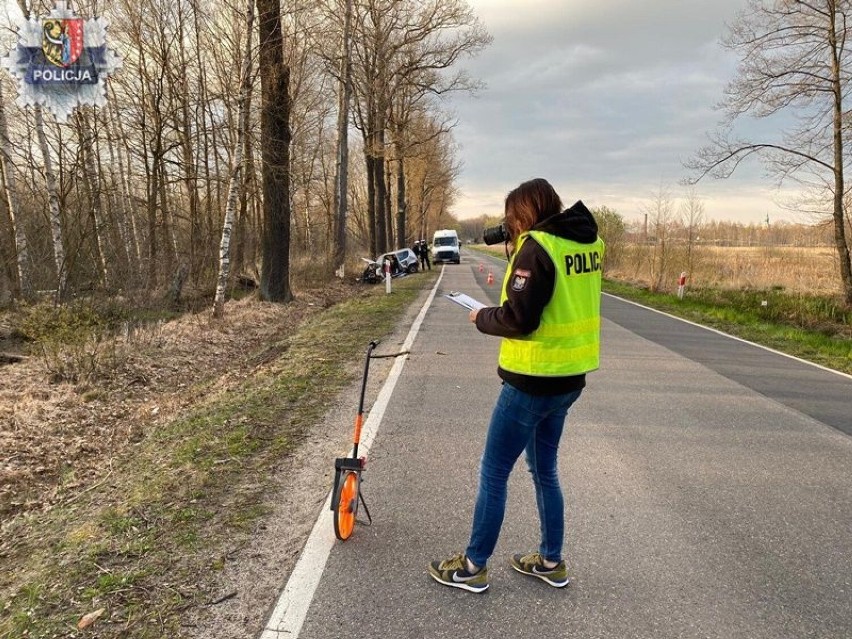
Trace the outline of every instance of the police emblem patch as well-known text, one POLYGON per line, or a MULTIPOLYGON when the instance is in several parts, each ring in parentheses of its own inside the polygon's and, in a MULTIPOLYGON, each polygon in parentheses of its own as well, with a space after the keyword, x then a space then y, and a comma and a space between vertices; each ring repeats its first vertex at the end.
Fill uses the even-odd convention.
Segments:
POLYGON ((524 269, 516 269, 513 274, 512 283, 512 290, 519 292, 525 289, 531 275, 531 271, 524 269))
POLYGON ((18 103, 22 105, 40 105, 53 113, 59 122, 64 122, 77 106, 86 105, 103 106, 106 102, 105 79, 121 66, 121 56, 107 47, 106 36, 107 21, 102 18, 79 19, 67 6, 66 0, 55 0, 55 6, 49 15, 40 19, 34 15, 19 24, 17 46, 4 57, 0 57, 0 66, 5 67, 18 82, 18 103))

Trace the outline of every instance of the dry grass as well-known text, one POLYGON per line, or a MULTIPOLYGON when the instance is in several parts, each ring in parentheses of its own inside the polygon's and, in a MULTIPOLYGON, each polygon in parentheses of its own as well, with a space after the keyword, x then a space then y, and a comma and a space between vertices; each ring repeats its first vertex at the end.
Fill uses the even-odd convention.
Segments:
POLYGON ((298 325, 303 317, 353 294, 344 285, 300 293, 298 300, 289 305, 268 304, 249 299, 228 303, 225 321, 212 322, 209 312, 185 315, 167 323, 159 322, 118 336, 113 347, 119 355, 113 374, 95 382, 51 383, 43 358, 33 356, 19 364, 3 366, 0 395, 0 515, 7 517, 34 510, 45 510, 83 486, 90 485, 109 471, 111 460, 129 445, 142 439, 147 432, 221 386, 235 383, 270 356, 263 348, 280 340, 282 330, 298 325), (210 384, 209 377, 229 372, 210 384))
MULTIPOLYGON (((780 289, 791 292, 838 296, 841 292, 838 259, 835 251, 828 247, 813 248, 805 247, 697 247, 693 252, 691 268, 685 247, 677 246, 668 249, 661 289, 669 291, 676 289, 678 276, 684 271, 689 272, 689 286, 703 288, 746 289, 780 289)), ((607 276, 615 279, 648 285, 653 281, 654 269, 660 269, 660 249, 652 246, 625 246, 621 263, 608 269, 607 276)))

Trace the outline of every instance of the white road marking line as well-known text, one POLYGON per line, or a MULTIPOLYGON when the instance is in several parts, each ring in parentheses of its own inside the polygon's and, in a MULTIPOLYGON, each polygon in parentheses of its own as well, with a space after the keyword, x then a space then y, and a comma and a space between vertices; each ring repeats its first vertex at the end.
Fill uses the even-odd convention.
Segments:
MULTIPOLYGON (((330 507, 332 496, 330 491, 299 558, 267 622, 260 639, 297 639, 332 548, 336 540, 333 529, 333 519, 330 507)), ((362 450, 369 451, 406 360, 398 356, 365 422, 361 445, 362 450)), ((444 273, 443 268, 436 283, 414 322, 400 350, 410 350, 425 316, 436 294, 444 273)))
POLYGON ((716 329, 687 320, 615 295, 604 293, 607 296, 671 318, 715 333, 723 336, 767 351, 822 370, 828 372, 844 377, 848 379, 852 379, 852 375, 826 367, 821 365, 771 348, 742 338, 737 337, 716 329))

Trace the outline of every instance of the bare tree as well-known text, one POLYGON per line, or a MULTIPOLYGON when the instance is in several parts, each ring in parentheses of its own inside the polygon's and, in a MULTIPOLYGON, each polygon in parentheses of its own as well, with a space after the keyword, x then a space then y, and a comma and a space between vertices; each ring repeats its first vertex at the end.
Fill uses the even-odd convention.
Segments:
POLYGON ((109 105, 105 119, 106 144, 109 156, 109 173, 112 184, 114 214, 117 215, 119 231, 127 261, 127 273, 130 286, 138 286, 139 280, 137 272, 140 267, 140 261, 141 249, 139 243, 139 235, 136 223, 135 207, 128 173, 126 169, 125 156, 123 145, 117 142, 115 128, 115 105, 109 105))
MULTIPOLYGON (((461 58, 475 55, 491 43, 492 39, 465 2, 454 0, 427 3, 414 12, 408 23, 415 26, 408 28, 395 55, 391 85, 389 89, 391 111, 389 120, 397 169, 396 241, 399 249, 406 243, 407 207, 405 172, 405 160, 424 140, 418 139, 411 127, 417 116, 438 111, 429 103, 432 98, 442 98, 454 92, 462 91, 475 93, 482 84, 470 78, 464 70, 451 70, 461 58)), ((427 135, 440 135, 452 128, 451 122, 446 122, 427 135)))
POLYGON ((661 186, 648 203, 642 207, 647 216, 653 236, 653 251, 651 257, 651 290, 656 291, 663 290, 666 279, 669 274, 670 265, 672 254, 671 236, 675 219, 674 203, 669 192, 665 187, 661 186))
POLYGON ((348 139, 349 117, 352 90, 351 65, 352 0, 344 0, 345 4, 340 71, 340 83, 338 109, 334 204, 334 240, 332 266, 339 277, 343 278, 346 252, 346 229, 348 205, 349 143, 348 139))
MULTIPOLYGON (((35 114, 35 126, 44 169, 45 184, 48 194, 50 209, 50 224, 53 242, 54 262, 56 266, 57 284, 56 301, 61 300, 66 293, 67 273, 67 268, 62 227, 59 194, 52 160, 45 131, 45 125, 41 106, 36 106, 34 110, 35 114)), ((31 13, 31 8, 25 0, 16 0, 23 15, 28 17, 31 13)))
POLYGON ((18 202, 16 170, 11 153, 11 147, 1 82, 0 85, 0 169, 2 173, 6 204, 13 232, 15 245, 17 270, 17 287, 24 296, 28 296, 32 289, 28 264, 29 260, 29 253, 26 236, 22 222, 19 218, 20 207, 18 202))
POLYGON ((188 45, 194 44, 193 50, 197 51, 201 48, 198 41, 200 34, 193 28, 187 29, 187 10, 198 16, 194 6, 188 6, 183 2, 177 2, 175 12, 176 22, 177 64, 169 64, 164 68, 170 79, 169 85, 174 94, 176 103, 174 128, 179 141, 181 152, 181 170, 185 191, 189 229, 188 256, 189 270, 196 283, 201 277, 207 251, 202 232, 203 222, 201 217, 198 193, 197 168, 195 153, 195 133, 193 129, 193 118, 191 114, 191 101, 193 97, 190 87, 189 58, 187 51, 188 45), (196 43, 189 43, 190 37, 195 37, 196 43))
POLYGON ((695 249, 698 237, 698 232, 704 221, 704 212, 705 208, 703 202, 694 188, 690 187, 687 191, 686 195, 680 207, 681 221, 686 232, 687 250, 687 272, 691 275, 694 265, 695 249))
POLYGON ((105 247, 104 235, 103 206, 99 171, 95 161, 94 138, 95 132, 92 125, 83 109, 78 109, 75 114, 75 120, 82 162, 83 183, 86 188, 89 204, 89 218, 93 235, 95 252, 101 285, 107 287, 111 284, 110 272, 107 262, 107 253, 105 247))
POLYGON ((693 182, 708 174, 727 178, 745 158, 755 155, 761 156, 780 181, 792 179, 809 188, 823 192, 834 224, 834 243, 838 255, 845 302, 852 306, 852 268, 844 208, 846 152, 844 134, 845 97, 850 87, 850 56, 847 46, 848 20, 852 4, 847 0, 750 0, 747 8, 733 25, 723 44, 741 57, 737 76, 728 86, 722 106, 728 117, 729 125, 745 113, 764 119, 788 110, 797 113, 797 125, 781 134, 779 141, 752 141, 732 139, 727 131, 721 131, 710 145, 702 149, 688 166, 698 172, 693 182))
POLYGON ((230 242, 240 189, 243 185, 242 175, 244 155, 244 140, 248 127, 248 108, 252 77, 252 39, 254 16, 254 0, 246 0, 246 39, 241 72, 241 81, 239 101, 239 123, 233 156, 234 157, 220 246, 220 265, 213 308, 213 318, 221 318, 224 314, 225 293, 230 272, 230 242))
POLYGON ((332 244, 333 230, 332 211, 333 187, 328 177, 333 147, 332 123, 334 108, 334 77, 326 71, 316 51, 327 38, 321 27, 324 16, 313 0, 289 3, 290 13, 286 16, 288 64, 290 71, 290 128, 291 132, 290 153, 290 185, 294 227, 291 232, 291 249, 319 258, 328 256, 332 244), (320 36, 307 36, 318 31, 320 36))
MULTIPOLYGON (((409 0, 360 0, 355 7, 361 17, 353 48, 353 80, 357 99, 355 103, 356 126, 362 131, 367 169, 371 221, 375 226, 375 242, 370 241, 374 252, 384 252, 393 233, 393 219, 388 208, 387 179, 388 137, 395 136, 397 161, 404 157, 404 150, 408 143, 404 134, 409 109, 418 108, 425 95, 441 95, 454 90, 471 90, 477 86, 462 72, 448 72, 463 56, 475 54, 492 40, 466 4, 461 0, 431 0, 424 2, 409 0)), ((405 238, 399 236, 396 241, 401 245, 405 238)), ((403 195, 402 208, 407 209, 403 195)))
POLYGON ((427 117, 418 118, 410 124, 414 131, 413 135, 420 140, 417 155, 409 158, 405 166, 408 202, 411 214, 407 220, 413 233, 422 239, 428 238, 430 230, 444 228, 442 218, 457 195, 455 181, 461 169, 461 165, 456 156, 456 150, 450 132, 444 129, 443 125, 427 117))
POLYGON ((59 193, 54 166, 45 130, 45 124, 41 107, 37 105, 34 109, 35 115, 35 126, 44 169, 45 183, 49 200, 50 222, 54 260, 57 276, 56 301, 63 299, 66 293, 67 276, 68 272, 65 251, 59 193))

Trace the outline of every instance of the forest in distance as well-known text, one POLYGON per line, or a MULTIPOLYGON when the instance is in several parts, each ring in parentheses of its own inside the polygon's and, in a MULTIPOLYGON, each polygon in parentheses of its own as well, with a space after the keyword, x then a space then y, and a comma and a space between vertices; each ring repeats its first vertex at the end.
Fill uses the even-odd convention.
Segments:
MULTIPOLYGON (((431 230, 454 224, 451 212, 460 164, 447 100, 456 92, 477 90, 479 83, 458 69, 458 62, 486 48, 491 38, 465 1, 416 2, 409 0, 313 0, 216 3, 199 0, 100 3, 86 0, 72 3, 79 16, 102 15, 110 21, 109 46, 124 55, 122 70, 109 78, 105 107, 80 107, 62 124, 45 109, 18 106, 10 74, 0 73, 0 137, 4 174, 0 219, 0 300, 9 300, 51 290, 58 300, 93 294, 178 298, 189 295, 212 296, 226 266, 228 288, 240 275, 259 282, 265 299, 286 300, 291 272, 355 273, 358 257, 408 245, 431 230), (264 277, 285 281, 276 295, 264 277)), ((19 0, 6 21, 0 49, 14 48, 15 21, 23 15, 45 15, 53 3, 19 0)))

